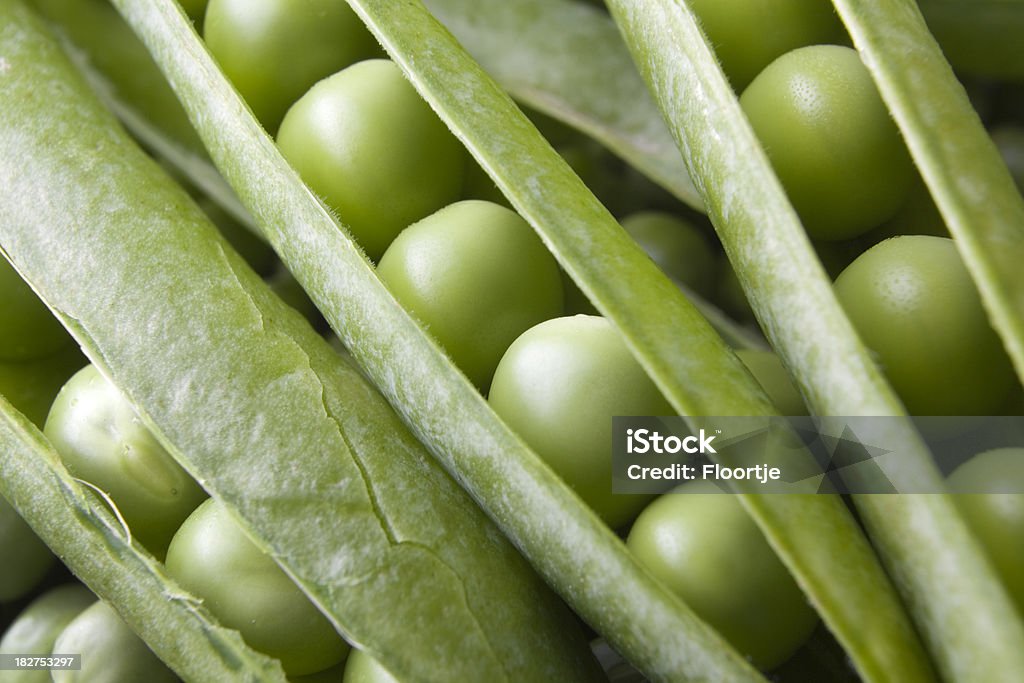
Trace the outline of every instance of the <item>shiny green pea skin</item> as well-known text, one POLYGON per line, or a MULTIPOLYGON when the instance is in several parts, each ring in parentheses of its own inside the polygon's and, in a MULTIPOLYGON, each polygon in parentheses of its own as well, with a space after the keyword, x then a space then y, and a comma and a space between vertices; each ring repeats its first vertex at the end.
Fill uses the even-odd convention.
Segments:
POLYGON ((210 0, 204 18, 204 39, 211 53, 258 119, 269 132, 274 133, 289 107, 318 81, 356 62, 379 54, 377 44, 347 2, 334 0, 210 0))
POLYGON ((471 199, 448 206, 404 230, 384 254, 376 271, 395 297, 424 325, 474 384, 485 390, 503 353, 518 336, 537 323, 561 315, 563 308, 563 291, 558 265, 528 224, 517 213, 496 204, 471 199))
MULTIPOLYGON (((51 589, 34 600, 20 613, 7 629, 0 641, 0 654, 25 654, 43 656, 52 654, 57 638, 70 622, 84 610, 96 601, 96 597, 82 584, 67 584, 51 589)), ((52 679, 49 670, 4 671, 1 677, 5 683, 50 683, 52 679)))
POLYGON ((354 650, 350 656, 346 665, 344 676, 341 683, 399 683, 398 679, 393 676, 375 659, 363 651, 354 650))
POLYGON ((629 215, 620 222, 622 226, 667 275, 697 293, 706 296, 711 295, 716 277, 715 271, 717 258, 707 241, 692 225, 680 218, 664 212, 646 211, 629 215))
POLYGON ((634 518, 649 500, 649 495, 612 495, 612 416, 671 415, 675 412, 630 353, 618 331, 606 319, 596 316, 577 315, 547 321, 528 330, 511 345, 499 364, 491 386, 489 403, 499 416, 612 528, 620 528, 634 518))
POLYGON ((371 260, 379 259, 393 239, 409 225, 458 200, 462 189, 465 153, 460 144, 417 93, 395 64, 387 60, 367 60, 353 65, 316 84, 292 106, 282 122, 278 136, 279 148, 310 188, 335 210, 371 260))
POLYGON ((172 541, 167 553, 166 566, 170 575, 188 590, 203 599, 205 605, 225 626, 238 630, 251 647, 279 659, 286 673, 293 676, 312 674, 334 666, 346 656, 349 648, 332 626, 270 556, 258 548, 244 533, 226 509, 213 498, 205 502, 185 521, 172 541))
POLYGON ((13 507, 0 494, 0 557, 4 558, 0 565, 0 603, 9 602, 22 598, 41 582, 54 562, 54 556, 13 507))
POLYGON ((63 347, 70 345, 70 338, 56 318, 23 280, 7 260, 0 254, 0 300, 4 301, 0 309, 0 361, 17 362, 35 359, 51 355, 63 347))
POLYGON ((1020 612, 1024 616, 1024 494, 1020 493, 1024 488, 1024 448, 1001 448, 977 454, 954 470, 947 479, 947 486, 957 507, 990 558, 1020 612))
POLYGON ((75 344, 59 350, 54 354, 42 358, 19 362, 10 362, 0 361, 0 392, 11 404, 34 424, 41 429, 57 393, 73 374, 88 363, 75 344))
POLYGON ((736 90, 741 91, 770 63, 787 52, 805 46, 843 42, 846 36, 829 0, 689 0, 689 5, 699 18, 703 31, 712 45, 725 73, 736 90))
POLYGON ((893 238, 879 243, 860 256, 837 278, 834 288, 838 299, 866 346, 872 351, 883 371, 911 415, 989 415, 1000 408, 1014 381, 1013 367, 996 333, 991 326, 971 278, 952 240, 935 236, 913 235, 893 238))
POLYGON ((765 391, 781 416, 804 416, 810 414, 800 394, 778 356, 773 351, 742 349, 735 352, 737 356, 744 364, 765 391))
POLYGON ((744 91, 739 101, 810 237, 820 240, 850 239, 872 229, 896 213, 905 200, 914 177, 914 167, 900 135, 857 52, 847 47, 823 45, 795 49, 772 62, 744 91))
POLYGON ((657 499, 639 515, 628 535, 627 546, 640 562, 759 668, 770 669, 788 660, 809 637, 818 622, 816 614, 791 576, 740 503, 736 495, 719 492, 711 482, 695 481, 657 499))
POLYGON ((98 601, 81 612, 67 625, 54 644, 53 654, 81 654, 81 670, 53 670, 52 675, 54 683, 176 683, 179 679, 128 626, 107 602, 98 601))
POLYGON ((53 404, 43 430, 71 473, 109 494, 136 539, 157 557, 162 557, 177 528, 206 496, 202 489, 171 457, 141 420, 130 403, 92 364, 77 373, 61 390, 53 404))

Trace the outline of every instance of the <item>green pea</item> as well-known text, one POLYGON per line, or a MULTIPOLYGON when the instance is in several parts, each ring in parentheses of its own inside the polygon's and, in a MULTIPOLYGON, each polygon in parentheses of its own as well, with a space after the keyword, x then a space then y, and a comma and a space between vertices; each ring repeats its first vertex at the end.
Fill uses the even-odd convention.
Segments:
POLYGON ((0 298, 4 302, 0 309, 0 361, 24 361, 51 355, 62 347, 70 344, 70 338, 61 325, 5 258, 0 255, 0 298))
POLYGON ((879 365, 912 415, 988 415, 999 409, 1014 382, 1013 368, 1000 340, 990 324, 972 280, 952 240, 933 236, 916 235, 897 237, 881 242, 857 258, 835 281, 835 293, 864 343, 874 352, 879 365))
POLYGON ((96 366, 90 365, 77 373, 60 391, 47 418, 44 431, 70 472, 108 493, 135 537, 153 554, 162 556, 177 527, 205 497, 205 493, 165 450, 114 385, 101 375, 96 366))
POLYGON ((558 265, 528 224, 513 211, 492 203, 468 200, 447 207, 404 230, 382 257, 377 272, 396 298, 422 321, 474 384, 486 388, 503 353, 522 332, 539 322, 562 314, 563 294, 558 265))
POLYGON ((53 670, 52 675, 54 683, 174 683, 180 680, 149 648, 143 640, 137 636, 108 603, 99 600, 81 612, 67 625, 54 644, 53 654, 81 654, 81 670, 53 670))
MULTIPOLYGON (((0 641, 0 654, 22 654, 44 656, 52 654, 57 638, 71 621, 96 600, 95 596, 81 584, 73 583, 51 589, 34 600, 20 613, 7 629, 0 641)), ((4 671, 0 676, 5 683, 48 683, 52 680, 49 670, 4 671)))
POLYGON ((199 506, 180 528, 168 549, 166 565, 170 575, 188 590, 200 597, 211 612, 225 625, 238 630, 250 646, 280 660, 286 672, 295 676, 315 673, 334 666, 346 656, 348 647, 328 621, 275 562, 249 539, 223 506, 213 498, 199 506))
POLYGON ((893 215, 905 200, 914 175, 913 165, 900 135, 857 52, 847 47, 823 45, 795 49, 772 62, 742 93, 741 104, 809 235, 816 240, 851 239, 873 228, 893 215))
POLYGON ((637 242, 651 258, 667 275, 701 295, 709 296, 714 288, 717 257, 706 239, 695 227, 682 219, 668 213, 648 211, 629 215, 621 221, 621 225, 637 242))
POLYGON ((769 669, 787 660, 807 640, 817 624, 817 615, 793 579, 735 495, 718 492, 711 482, 690 482, 657 499, 640 514, 629 533, 626 544, 641 563, 687 603, 690 607, 760 668, 769 669))
POLYGON ((346 2, 334 0, 209 0, 204 21, 204 38, 209 49, 224 72, 268 131, 275 132, 289 107, 319 80, 357 61, 373 56, 377 51, 375 41, 346 2))
POLYGON ((612 494, 612 416, 671 415, 675 412, 630 353, 618 331, 603 317, 578 315, 550 320, 529 329, 512 344, 499 363, 491 388, 489 400, 491 407, 599 515, 614 529, 629 522, 649 500, 649 496, 612 494))
POLYGON ((846 38, 842 27, 829 0, 689 0, 689 6, 698 16, 703 30, 712 45, 725 73, 736 90, 741 91, 771 62, 788 51, 805 46, 839 42, 846 38))
POLYGON ((47 546, 41 541, 13 507, 0 494, 0 556, 3 560, 0 564, 0 603, 14 601, 24 596, 40 582, 53 564, 55 558, 47 546))
POLYGON ((412 87, 395 64, 386 60, 368 60, 351 66, 313 86, 287 113, 278 134, 279 148, 314 192, 336 211, 371 259, 377 260, 402 229, 457 200, 462 190, 464 149, 412 87))
POLYGON ((1024 494, 1020 493, 1024 488, 1024 448, 1001 448, 977 454, 962 464, 948 476, 947 486, 958 508, 991 560, 1020 612, 1024 615, 1024 494))

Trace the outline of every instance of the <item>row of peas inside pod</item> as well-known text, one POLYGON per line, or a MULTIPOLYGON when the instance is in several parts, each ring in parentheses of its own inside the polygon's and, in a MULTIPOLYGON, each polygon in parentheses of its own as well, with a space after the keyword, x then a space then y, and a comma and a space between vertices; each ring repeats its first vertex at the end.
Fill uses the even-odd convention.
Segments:
MULTIPOLYGON (((480 201, 450 202, 458 193, 461 151, 393 65, 381 59, 358 63, 322 80, 288 110, 277 134, 280 147, 311 188, 342 216, 396 297, 420 320, 476 386, 487 393, 492 406, 613 528, 627 528, 649 499, 610 495, 610 416, 625 414, 667 414, 672 412, 608 323, 595 316, 562 317, 566 300, 556 264, 524 221, 498 204, 480 201), (399 201, 367 201, 381 186, 410 188, 399 201), (408 139, 394 135, 397 130, 417 131, 408 139)), ((679 505, 704 498, 666 497, 642 515, 630 537, 630 547, 758 665, 768 669, 782 663, 808 638, 817 620, 791 578, 737 503, 726 497, 716 498, 727 533, 687 546, 672 537, 690 537, 714 503, 679 505), (729 583, 747 588, 735 600, 707 592, 705 580, 672 579, 690 574, 703 577, 695 558, 713 548, 720 541, 719 561, 708 563, 708 578, 743 546, 759 548, 758 570, 729 583)), ((809 198, 824 202, 845 196, 835 186, 864 177, 872 182, 847 206, 882 205, 876 214, 852 220, 856 227, 818 228, 838 239, 869 230, 898 209, 910 183, 912 166, 862 64, 850 48, 832 46, 805 50, 811 70, 840 72, 818 77, 835 94, 848 92, 853 81, 852 102, 865 108, 869 127, 879 128, 862 164, 897 162, 888 177, 821 164, 833 178, 833 195, 822 200, 820 188, 805 191, 809 198), (880 203, 872 192, 888 193, 880 203)), ((673 215, 643 212, 626 218, 622 223, 663 267, 700 294, 712 293, 716 256, 704 236, 673 215)), ((753 371, 785 405, 785 413, 805 410, 774 356, 744 350, 753 371)), ((818 11, 806 33, 839 38, 836 20, 830 11, 818 11)), ((596 175, 593 162, 576 147, 566 147, 566 156, 587 175, 596 175)), ((832 207, 829 215, 844 215, 848 206, 832 207)), ((817 208, 813 207, 800 211, 807 222, 817 208)), ((831 122, 815 122, 822 129, 840 128, 831 122)), ((806 175, 821 180, 816 169, 806 175)))
MULTIPOLYGON (((736 499, 689 486, 688 494, 651 497, 611 495, 610 416, 671 414, 672 410, 632 357, 615 328, 587 306, 526 222, 508 208, 458 144, 342 3, 326 3, 307 14, 282 2, 258 16, 248 3, 211 0, 201 20, 209 49, 308 185, 344 220, 396 298, 418 318, 502 417, 612 527, 622 532, 634 554, 758 667, 771 670, 789 659, 810 636, 818 619, 795 583, 736 499)), ((827 2, 779 2, 791 32, 781 44, 750 40, 751 26, 737 28, 735 18, 756 16, 738 3, 693 3, 728 75, 812 239, 868 248, 841 272, 835 290, 911 413, 952 415, 1021 410, 1020 387, 955 248, 941 224, 925 228, 940 235, 905 235, 897 222, 915 205, 930 209, 901 140, 859 59, 846 41, 827 2)), ((55 402, 45 429, 73 473, 108 493, 134 535, 227 625, 238 628, 251 645, 280 659, 295 678, 322 672, 326 680, 392 680, 371 658, 349 649, 273 561, 250 543, 221 509, 162 450, 114 388, 90 365, 70 382, 55 402), (224 566, 249 566, 259 587, 221 580, 224 566), (268 632, 257 615, 274 614, 275 629, 268 632), (110 440, 111 424, 122 441, 110 440)), ((729 294, 729 270, 702 219, 670 203, 657 211, 622 215, 622 224, 672 278, 741 316, 744 302, 729 294)), ((1024 559, 1005 549, 1021 536, 990 498, 979 497, 964 506, 1011 587, 1024 559)), ((744 348, 738 352, 784 415, 807 411, 776 355, 744 348)), ((1009 453, 978 455, 953 476, 1001 476, 1021 471, 1009 453)), ((83 628, 112 635, 124 630, 107 607, 94 605, 56 632, 76 637, 72 625, 87 614, 83 628)), ((566 158, 592 170, 597 185, 603 170, 578 155, 582 143, 564 146, 566 158)), ((163 676, 157 662, 149 669, 130 669, 130 676, 163 676)), ((21 345, 36 332, 7 325, 21 345)), ((130 661, 130 645, 110 649, 130 661)), ((919 231, 920 217, 905 218, 919 231)), ((599 153, 597 164, 616 163, 599 153)))

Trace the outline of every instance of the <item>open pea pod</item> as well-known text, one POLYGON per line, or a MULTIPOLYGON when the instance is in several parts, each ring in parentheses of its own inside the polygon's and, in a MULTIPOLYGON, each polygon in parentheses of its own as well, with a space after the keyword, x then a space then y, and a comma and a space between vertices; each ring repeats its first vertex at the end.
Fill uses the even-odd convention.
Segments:
MULTIPOLYGON (((763 681, 749 663, 638 564, 618 538, 494 414, 477 391, 386 290, 359 249, 298 178, 214 64, 173 2, 148 3, 116 2, 118 8, 148 46, 183 101, 215 162, 257 219, 271 243, 372 378, 402 412, 417 435, 427 442, 457 480, 463 483, 564 598, 655 680, 702 678, 727 681, 763 681)), ((679 297, 678 290, 618 227, 628 258, 658 278, 658 290, 679 297)), ((452 36, 431 19, 434 35, 452 36)), ((493 84, 493 93, 512 106, 504 92, 493 84)), ((521 124, 546 145, 524 117, 521 124)), ((752 382, 739 365, 734 371, 752 382)), ((598 211, 604 209, 587 193, 598 211)))
MULTIPOLYGON (((450 11, 451 25, 467 41, 484 53, 488 67, 502 78, 502 84, 516 97, 602 140, 608 147, 691 205, 699 201, 677 154, 672 151, 671 138, 655 106, 635 72, 608 16, 586 7, 582 25, 577 14, 580 4, 572 0, 488 2, 486 24, 462 20, 460 12, 450 11), (557 70, 550 67, 550 42, 543 40, 520 41, 523 24, 533 13, 540 13, 545 31, 557 33, 572 29, 580 32, 572 50, 562 53, 557 70), (608 63, 597 65, 581 57, 593 39, 611 39, 608 63), (594 90, 603 80, 619 86, 612 92, 594 90), (590 88, 581 89, 579 71, 585 71, 590 88)), ((263 236, 249 214, 207 158, 177 100, 144 47, 106 0, 32 0, 34 6, 53 25, 72 59, 100 97, 137 139, 258 236, 263 236)), ((763 338, 696 294, 686 294, 732 347, 765 349, 763 338)), ((477 16, 481 8, 471 4, 466 10, 477 16)))
MULTIPOLYGON (((904 415, 904 409, 864 348, 835 298, 832 287, 688 5, 670 0, 610 0, 609 4, 636 61, 665 114, 727 252, 768 338, 794 373, 810 406, 818 415, 904 415)), ((870 533, 943 673, 952 680, 1011 681, 1024 677, 1024 629, 996 575, 949 500, 944 495, 861 495, 854 498, 870 533)), ((884 441, 900 449, 902 457, 885 463, 885 476, 900 490, 941 490, 941 478, 917 433, 895 421, 884 441)), ((856 632, 835 630, 864 676, 880 680, 893 676, 875 659, 851 646, 846 638, 856 638, 856 632)), ((916 652, 898 659, 916 681, 927 674, 926 665, 916 652)))
POLYGON ((184 192, 135 146, 92 94, 36 18, 18 1, 0 2, 0 50, 5 111, 0 127, 0 243, 6 255, 74 335, 92 361, 118 385, 169 450, 210 493, 225 503, 255 543, 270 553, 349 640, 372 653, 403 681, 593 680, 601 674, 572 615, 408 431, 380 395, 293 310, 284 305, 229 247, 184 192))
MULTIPOLYGON (((467 488, 561 594, 635 664, 657 680, 691 677, 730 680, 753 675, 722 649, 689 614, 638 568, 611 533, 551 479, 551 473, 498 421, 480 397, 385 290, 337 224, 312 197, 246 111, 170 2, 143 4, 116 0, 118 7, 146 43, 181 98, 218 166, 262 225, 272 244, 368 373, 422 439, 467 488)), ((680 413, 692 415, 765 415, 772 411, 769 401, 704 319, 634 244, 503 92, 419 3, 353 0, 352 4, 427 101, 462 140, 600 310, 616 323, 643 364, 680 413)), ((825 618, 870 672, 899 670, 909 680, 926 680, 931 672, 894 591, 859 529, 837 496, 745 496, 743 501, 825 618)))
POLYGON ((145 639, 151 648, 183 678, 239 682, 260 681, 285 683, 285 676, 278 662, 249 648, 238 633, 219 625, 197 599, 172 582, 159 562, 130 544, 124 530, 99 498, 91 494, 67 472, 54 450, 36 428, 0 395, 0 493, 9 500, 66 565, 100 597, 112 603, 127 623, 145 639))
MULTIPOLYGON (((882 2, 864 2, 860 0, 835 0, 835 4, 896 122, 976 284, 992 324, 1001 337, 1020 377, 1024 381, 1024 268, 1024 199, 964 91, 912 0, 886 0, 882 2)), ((1006 3, 1017 6, 1017 26, 1024 26, 1024 4, 1006 3)), ((1016 49, 1024 51, 1024 43, 1017 32, 1016 49)))
POLYGON ((70 57, 108 108, 112 110, 136 139, 179 172, 254 234, 260 235, 251 218, 212 165, 178 101, 143 46, 107 0, 30 0, 30 5, 52 25, 70 57))

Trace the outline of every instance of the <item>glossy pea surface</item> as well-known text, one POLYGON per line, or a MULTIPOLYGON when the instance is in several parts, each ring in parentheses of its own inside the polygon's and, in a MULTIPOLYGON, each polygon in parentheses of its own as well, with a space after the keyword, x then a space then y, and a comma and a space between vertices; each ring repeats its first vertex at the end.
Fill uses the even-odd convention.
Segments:
POLYGON ((61 390, 51 409, 43 430, 73 475, 94 485, 110 495, 135 537, 155 555, 162 556, 171 538, 180 524, 205 497, 205 493, 160 444, 123 395, 92 364, 77 372, 61 390))
POLYGON ((395 297, 420 320, 476 386, 486 388, 503 353, 518 336, 533 325, 563 313, 562 282, 556 262, 528 224, 513 211, 493 203, 471 200, 453 204, 404 230, 385 253, 376 271, 395 297))
POLYGON ((223 506, 213 498, 202 504, 185 522, 174 537, 168 550, 166 564, 169 573, 188 590, 202 598, 208 609, 227 627, 237 629, 250 646, 280 660, 286 672, 295 676, 314 673, 332 667, 345 657, 348 647, 327 620, 275 562, 249 539, 223 506))
POLYGON ((956 505, 988 555, 1020 612, 1024 615, 1024 494, 1019 492, 1024 490, 1024 448, 1000 448, 980 453, 967 460, 951 473, 947 480, 947 487, 956 505))
POLYGON ((353 65, 316 84, 288 110, 277 137, 281 151, 305 181, 336 212, 371 259, 378 259, 401 230, 458 199, 462 189, 465 151, 393 63, 387 60, 367 60, 353 65))
POLYGON ((835 283, 836 295, 864 343, 875 355, 877 362, 912 415, 987 415, 999 410, 1015 379, 1012 367, 1000 340, 990 324, 972 280, 952 240, 935 236, 913 235, 887 239, 865 252, 840 274, 835 283))
POLYGON ((333 0, 209 0, 204 19, 204 36, 206 44, 223 71, 268 131, 275 132, 289 107, 318 81, 357 61, 373 56, 377 44, 347 3, 333 0))
POLYGON ((740 102, 790 200, 811 238, 823 240, 850 239, 867 231, 891 217, 905 200, 914 175, 912 163, 901 137, 857 51, 842 46, 820 45, 797 49, 783 55, 766 67, 743 92, 740 102))
POLYGON ((626 544, 640 562, 759 668, 768 669, 784 662, 808 639, 817 622, 817 616, 797 585, 735 495, 718 492, 710 482, 696 481, 658 498, 640 513, 629 534, 626 544))
POLYGON ((54 644, 54 654, 81 654, 81 670, 53 670, 52 675, 54 683, 176 683, 179 679, 149 648, 143 640, 133 632, 110 605, 103 601, 98 601, 81 612, 67 625, 54 644))
POLYGON ((612 417, 635 415, 673 415, 674 411, 630 353, 618 331, 606 319, 596 316, 579 315, 549 320, 528 330, 512 344, 501 360, 494 377, 489 397, 490 406, 599 515, 614 529, 631 520, 648 501, 648 495, 612 495, 612 417))

